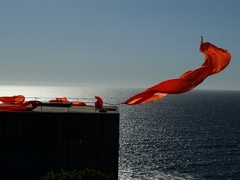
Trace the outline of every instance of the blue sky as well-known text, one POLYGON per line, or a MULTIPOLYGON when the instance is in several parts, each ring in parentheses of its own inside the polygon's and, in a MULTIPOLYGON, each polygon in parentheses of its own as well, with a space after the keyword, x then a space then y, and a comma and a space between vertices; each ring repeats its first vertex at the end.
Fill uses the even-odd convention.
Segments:
POLYGON ((199 52, 200 36, 204 36, 204 41, 210 42, 229 51, 232 55, 232 60, 229 66, 221 73, 208 77, 197 89, 240 90, 240 44, 240 0, 204 0, 200 1, 186 0, 100 0, 43 0, 39 1, 33 0, 11 0, 0 2, 0 83, 14 85, 63 85, 107 87, 137 87, 146 88, 165 80, 178 77, 186 71, 200 66, 204 60, 204 56, 199 52))

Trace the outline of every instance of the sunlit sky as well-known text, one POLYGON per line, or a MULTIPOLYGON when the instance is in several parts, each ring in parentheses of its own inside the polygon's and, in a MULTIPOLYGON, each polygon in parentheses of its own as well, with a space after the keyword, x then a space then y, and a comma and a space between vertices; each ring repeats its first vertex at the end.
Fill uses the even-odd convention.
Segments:
POLYGON ((203 36, 204 40, 228 50, 233 55, 230 65, 221 73, 209 77, 196 89, 240 90, 240 0, 203 0, 199 1, 189 0, 66 0, 11 0, 0 2, 0 81, 1 85, 51 85, 111 87, 137 87, 146 88, 165 80, 178 77, 186 71, 200 67, 204 60, 204 56, 199 51, 200 37, 203 36))

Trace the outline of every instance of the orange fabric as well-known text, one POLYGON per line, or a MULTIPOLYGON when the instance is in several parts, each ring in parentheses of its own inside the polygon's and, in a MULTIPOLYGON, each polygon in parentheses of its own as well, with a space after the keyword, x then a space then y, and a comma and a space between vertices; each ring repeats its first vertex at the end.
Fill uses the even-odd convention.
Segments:
POLYGON ((125 100, 125 104, 130 104, 128 105, 137 104, 142 104, 157 100, 164 98, 164 97, 168 95, 164 93, 160 93, 155 91, 147 91, 147 90, 145 91, 135 95, 127 100, 126 102, 125 100))
MULTIPOLYGON (((49 101, 50 102, 57 102, 62 103, 60 102, 64 103, 71 102, 65 97, 59 97, 61 98, 57 98, 49 101)), ((72 106, 86 106, 86 104, 84 102, 80 101, 72 101, 72 106)))
POLYGON ((100 109, 101 109, 103 105, 103 100, 98 96, 96 96, 94 97, 98 100, 95 102, 95 108, 100 109))
POLYGON ((73 101, 72 104, 74 106, 86 106, 86 103, 79 101, 73 101))
POLYGON ((8 104, 1 104, 0 107, 0 111, 30 111, 36 108, 37 106, 38 108, 38 105, 39 101, 27 101, 23 103, 18 105, 8 104))
POLYGON ((67 98, 65 97, 59 97, 61 98, 57 98, 49 101, 50 102, 69 102, 67 98))
POLYGON ((25 101, 25 97, 22 95, 16 95, 18 96, 13 96, 7 97, 9 96, 0 97, 0 101, 4 103, 5 104, 15 104, 13 105, 21 104, 25 101))
POLYGON ((169 94, 177 94, 186 92, 191 90, 201 83, 209 76, 217 73, 225 69, 230 62, 231 58, 231 54, 228 51, 218 47, 208 42, 201 41, 200 48, 200 52, 205 55, 205 60, 201 67, 194 70, 191 70, 186 72, 178 78, 174 79, 167 80, 160 83, 151 87, 144 91, 130 98, 123 103, 131 105, 134 104, 142 104, 158 100, 163 98, 169 94))

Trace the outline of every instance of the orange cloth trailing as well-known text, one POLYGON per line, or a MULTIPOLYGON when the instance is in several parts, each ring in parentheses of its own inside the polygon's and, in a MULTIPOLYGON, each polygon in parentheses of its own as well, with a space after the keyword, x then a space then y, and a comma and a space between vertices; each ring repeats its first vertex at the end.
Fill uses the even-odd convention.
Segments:
POLYGON ((197 86, 205 80, 209 76, 217 73, 222 71, 229 64, 231 59, 231 55, 228 51, 218 47, 208 42, 201 41, 200 48, 200 52, 205 55, 205 60, 201 67, 194 70, 191 70, 186 72, 178 78, 164 81, 147 89, 144 91, 130 98, 123 103, 130 105, 136 104, 142 104, 162 99, 169 94, 177 94, 186 92, 191 90, 197 86))

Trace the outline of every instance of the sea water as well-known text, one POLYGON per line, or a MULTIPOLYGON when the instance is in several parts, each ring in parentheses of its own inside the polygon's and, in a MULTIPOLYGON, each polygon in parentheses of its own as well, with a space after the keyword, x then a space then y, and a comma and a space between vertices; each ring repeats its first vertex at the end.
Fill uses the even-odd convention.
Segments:
MULTIPOLYGON (((169 95, 161 100, 143 105, 119 105, 120 115, 120 134, 119 165, 119 180, 167 180, 214 179, 218 180, 225 179, 240 179, 240 91, 213 91, 195 90, 184 94, 174 95, 169 95)), ((120 89, 68 87, 32 86, 0 86, 0 96, 24 95, 29 99, 36 98, 43 100, 59 97, 75 98, 92 103, 95 101, 94 96, 98 95, 107 103, 117 104, 122 102, 132 95, 141 91, 140 89, 120 89)))

